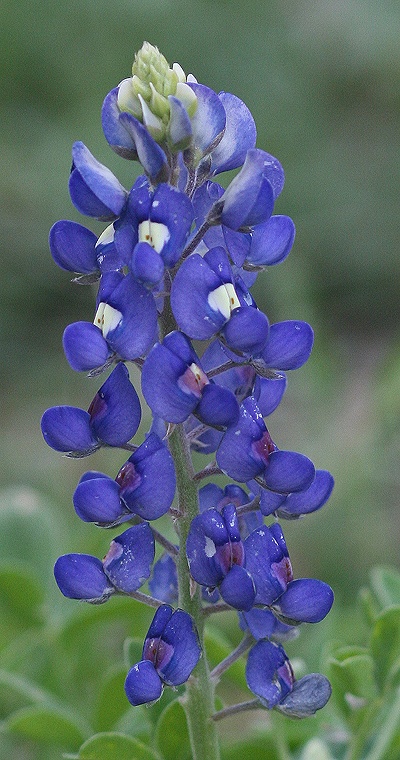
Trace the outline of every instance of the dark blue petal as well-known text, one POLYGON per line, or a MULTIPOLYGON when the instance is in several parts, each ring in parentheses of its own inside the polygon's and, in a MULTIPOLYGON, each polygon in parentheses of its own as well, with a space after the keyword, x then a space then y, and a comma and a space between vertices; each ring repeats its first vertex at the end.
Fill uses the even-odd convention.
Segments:
POLYGON ((111 446, 123 445, 133 437, 137 430, 141 419, 141 408, 138 396, 129 379, 129 373, 124 363, 119 363, 99 390, 89 408, 91 428, 99 440, 111 446))
POLYGON ((258 696, 262 704, 269 709, 272 708, 287 696, 293 687, 294 678, 288 658, 281 646, 268 641, 259 641, 249 652, 246 669, 246 679, 249 689, 258 696))
POLYGON ((324 707, 330 698, 332 690, 329 682, 327 678, 321 674, 313 673, 305 676, 294 683, 292 691, 276 706, 279 711, 290 717, 299 718, 303 718, 311 716, 318 710, 324 707))
POLYGON ((111 582, 118 590, 128 594, 138 589, 149 578, 155 553, 154 539, 152 531, 147 522, 145 522, 127 529, 124 533, 114 538, 107 554, 103 560, 104 571, 111 582))
POLYGON ((319 622, 327 615, 331 608, 334 600, 334 595, 330 586, 322 581, 314 579, 306 579, 304 578, 295 580, 289 583, 286 590, 273 605, 273 610, 283 622, 293 625, 303 622, 307 622, 314 623, 319 622))
POLYGON ((100 367, 106 362, 111 353, 106 341, 98 327, 91 323, 87 322, 76 322, 66 327, 63 336, 63 346, 66 358, 72 368, 76 371, 83 371, 87 372, 95 368, 100 367))
POLYGON ((149 589, 152 595, 167 604, 171 604, 176 602, 178 598, 178 584, 176 564, 171 556, 166 552, 154 563, 152 577, 149 582, 149 589))
POLYGON ((264 378, 257 376, 255 381, 253 393, 263 417, 270 415, 278 406, 286 390, 287 384, 287 379, 285 375, 282 375, 276 378, 264 378))
POLYGON ((278 450, 270 453, 267 466, 264 473, 263 477, 266 487, 281 493, 288 493, 301 491, 309 487, 315 478, 315 469, 313 463, 305 456, 296 452, 278 450))
POLYGON ((216 542, 221 545, 228 541, 228 536, 224 522, 216 509, 210 509, 196 517, 192 521, 187 539, 186 548, 187 558, 191 575, 196 581, 202 585, 211 587, 218 586, 224 576, 223 572, 220 565, 216 560, 216 542))
POLYGON ((108 93, 103 103, 101 115, 103 131, 107 141, 115 152, 122 157, 127 159, 134 160, 138 157, 134 140, 119 120, 120 112, 117 104, 118 92, 118 86, 108 93))
POLYGON ((173 267, 178 260, 181 254, 192 225, 194 217, 194 211, 192 203, 186 194, 181 192, 176 188, 168 184, 162 183, 155 189, 149 216, 150 221, 163 224, 168 228, 168 237, 161 248, 160 253, 167 267, 173 267))
POLYGON ((166 447, 155 434, 150 434, 141 445, 131 456, 120 471, 116 479, 121 487, 121 497, 130 511, 147 520, 154 520, 165 514, 169 509, 174 498, 176 484, 175 471, 172 456, 166 447))
POLYGON ((162 640, 173 647, 173 655, 167 662, 158 672, 165 683, 172 686, 178 686, 186 681, 200 658, 201 654, 201 648, 199 643, 198 636, 194 623, 190 615, 182 610, 179 609, 174 611, 161 636, 162 640))
POLYGON ((68 406, 57 406, 47 409, 42 417, 41 426, 43 436, 47 444, 52 448, 59 452, 88 453, 94 450, 99 446, 98 438, 92 432, 89 413, 79 408, 68 406))
POLYGON ((281 641, 293 638, 297 635, 297 630, 294 626, 289 626, 279 621, 269 609, 263 609, 255 608, 247 612, 243 612, 240 618, 242 628, 249 630, 253 637, 257 640, 268 638, 277 641, 281 641))
POLYGON ((59 557, 55 564, 54 573, 57 584, 64 596, 75 599, 80 599, 94 603, 104 603, 114 591, 105 574, 100 560, 90 555, 80 554, 68 554, 59 557))
POLYGON ((253 531, 244 542, 245 554, 245 566, 252 577, 256 588, 256 603, 270 605, 286 590, 288 582, 293 579, 290 561, 268 528, 264 526, 253 531))
POLYGON ((234 395, 228 390, 214 383, 210 383, 204 387, 201 398, 195 410, 195 414, 207 425, 218 427, 224 427, 234 424, 238 420, 239 414, 239 407, 234 395))
POLYGON ((277 264, 283 261, 289 253, 292 247, 295 236, 295 227, 291 218, 283 215, 274 215, 265 222, 254 227, 251 236, 251 244, 248 252, 245 258, 251 264, 255 266, 269 266, 277 264))
POLYGON ((301 367, 307 360, 310 356, 313 344, 314 336, 311 326, 307 323, 302 321, 289 320, 271 325, 268 340, 262 352, 262 357, 266 365, 281 370, 289 370, 301 367))
POLYGON ((230 93, 224 92, 220 92, 218 96, 224 107, 226 115, 226 125, 222 139, 212 153, 211 173, 215 175, 222 172, 234 169, 242 165, 245 159, 247 151, 255 146, 256 138, 256 128, 254 120, 247 106, 236 96, 230 93))
POLYGON ((308 514, 321 508, 329 498, 334 486, 334 479, 330 472, 325 470, 317 470, 315 478, 310 487, 303 491, 291 494, 289 494, 279 508, 278 516, 290 519, 304 514, 308 514))
POLYGON ((151 181, 156 184, 161 181, 165 181, 168 176, 168 166, 166 156, 162 149, 151 136, 145 126, 129 113, 123 112, 119 118, 120 124, 124 127, 135 144, 139 160, 151 181))
POLYGON ((216 311, 210 307, 208 300, 210 294, 222 285, 222 281, 199 254, 192 254, 182 265, 175 276, 171 291, 171 307, 176 320, 179 326, 189 337, 202 340, 210 338, 223 326, 227 318, 220 311, 216 311))
POLYGON ((106 339, 112 349, 117 352, 120 357, 126 360, 132 360, 146 353, 155 340, 157 324, 157 311, 153 295, 139 283, 134 280, 133 274, 127 274, 112 292, 107 300, 108 305, 121 314, 121 318, 113 329, 109 329, 106 335, 106 339))
POLYGON ((126 511, 121 503, 119 494, 120 489, 117 483, 111 478, 100 473, 92 473, 92 477, 88 478, 88 472, 85 479, 81 479, 74 493, 73 498, 74 507, 76 512, 81 519, 86 522, 113 523, 121 517, 126 511))
POLYGON ((219 589, 221 596, 226 603, 239 610, 249 611, 253 606, 255 598, 255 587, 251 576, 245 568, 238 565, 233 565, 231 569, 225 577, 220 585, 219 589))
POLYGON ((70 192, 72 201, 81 213, 112 221, 115 217, 119 216, 127 200, 127 193, 111 171, 95 159, 85 145, 80 141, 75 143, 72 150, 73 162, 73 169, 70 179, 70 192))
POLYGON ((145 641, 144 650, 146 646, 146 640, 161 637, 165 628, 173 613, 173 609, 168 605, 161 605, 157 610, 150 625, 149 629, 147 633, 145 641))
POLYGON ((53 225, 49 234, 49 245, 52 256, 57 265, 64 270, 86 274, 90 274, 98 271, 98 267, 95 247, 97 239, 93 232, 76 222, 64 220, 60 220, 53 225))
POLYGON ((198 495, 199 497, 199 507, 201 512, 213 507, 217 507, 220 501, 223 497, 223 489, 213 483, 209 483, 199 489, 198 495))
POLYGON ((259 442, 267 432, 263 419, 254 398, 248 396, 240 406, 240 416, 238 422, 227 430, 219 446, 216 457, 218 465, 226 474, 239 482, 246 482, 258 476, 264 471, 266 462, 254 451, 252 446, 253 442, 259 442))
POLYGON ((262 351, 268 339, 269 324, 266 315, 258 309, 250 306, 242 306, 233 311, 229 320, 225 325, 222 331, 225 340, 229 347, 236 350, 251 355, 256 355, 262 351))
POLYGON ((160 255, 146 242, 140 242, 135 246, 132 257, 130 267, 133 275, 136 280, 146 286, 154 286, 161 280, 164 274, 164 262, 160 255))
POLYGON ((152 662, 148 660, 143 660, 132 667, 128 673, 125 682, 125 689, 126 695, 130 703, 135 706, 156 701, 161 697, 163 689, 163 684, 152 662))

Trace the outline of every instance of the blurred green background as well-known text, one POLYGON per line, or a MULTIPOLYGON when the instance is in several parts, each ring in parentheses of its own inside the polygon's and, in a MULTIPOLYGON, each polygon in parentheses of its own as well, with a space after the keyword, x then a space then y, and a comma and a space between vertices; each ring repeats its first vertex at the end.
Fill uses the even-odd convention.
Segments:
MULTIPOLYGON (((81 525, 73 513, 71 496, 80 474, 91 467, 114 474, 124 458, 100 451, 90 462, 67 460, 45 446, 38 428, 41 414, 47 406, 63 403, 87 407, 99 383, 74 374, 64 359, 60 340, 65 326, 75 319, 92 319, 94 298, 92 289, 70 285, 68 274, 55 267, 46 242, 50 226, 59 218, 80 219, 70 203, 67 186, 72 142, 79 139, 129 187, 138 172, 137 166, 114 155, 101 133, 100 108, 104 95, 130 72, 133 55, 145 38, 159 47, 171 64, 175 61, 213 89, 232 91, 246 101, 258 126, 258 146, 276 155, 284 165, 287 183, 276 210, 294 217, 298 237, 288 260, 259 278, 255 296, 272 321, 297 317, 312 322, 317 337, 310 362, 291 377, 286 399, 270 421, 271 434, 280 447, 298 449, 312 458, 318 467, 331 469, 337 479, 334 494, 322 512, 285 527, 296 575, 310 574, 333 584, 338 600, 350 605, 368 570, 374 563, 399 565, 400 343, 399 312, 400 282, 398 211, 400 180, 399 136, 400 8, 397 0, 244 1, 220 0, 69 0, 63 4, 50 0, 3 0, 0 12, 1 108, 0 193, 1 232, 0 331, 2 376, 0 458, 3 515, 16 510, 26 521, 46 503, 54 525, 53 559, 61 552, 103 550, 110 541, 91 526, 81 525)), ((88 221, 95 232, 103 227, 88 221)))

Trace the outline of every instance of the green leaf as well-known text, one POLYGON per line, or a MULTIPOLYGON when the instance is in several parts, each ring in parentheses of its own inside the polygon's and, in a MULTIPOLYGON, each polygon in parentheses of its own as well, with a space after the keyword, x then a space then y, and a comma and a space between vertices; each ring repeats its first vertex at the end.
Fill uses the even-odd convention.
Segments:
POLYGON ((144 706, 131 707, 125 693, 124 684, 127 672, 126 668, 122 666, 111 670, 107 675, 101 686, 95 711, 94 726, 97 731, 101 732, 115 730, 126 732, 142 741, 146 742, 151 732, 151 723, 148 709, 144 706))
POLYGON ((229 744, 221 747, 221 760, 244 760, 244 758, 251 758, 251 760, 276 760, 280 755, 275 741, 272 734, 263 732, 255 737, 254 733, 245 741, 241 741, 234 744, 229 744))
POLYGON ((125 640, 124 645, 124 660, 126 667, 127 672, 133 665, 142 660, 143 644, 143 638, 134 637, 130 637, 125 640))
POLYGON ((385 688, 386 683, 394 680, 398 675, 399 671, 400 649, 400 605, 391 607, 380 614, 377 619, 372 632, 371 641, 371 652, 376 664, 376 675, 378 683, 381 689, 385 688))
POLYGON ((43 601, 43 590, 38 580, 31 569, 25 565, 15 562, 3 563, 0 566, 0 606, 2 621, 7 616, 16 618, 19 628, 36 624, 41 620, 42 614, 39 608, 43 601))
POLYGON ((83 744, 80 748, 78 756, 79 760, 160 760, 159 755, 154 751, 136 739, 120 733, 114 732, 105 732, 92 737, 83 744))
POLYGON ((395 605, 400 605, 400 573, 393 568, 375 567, 370 571, 371 585, 372 589, 376 596, 382 608, 386 608, 395 605))
POLYGON ((191 756, 190 742, 185 712, 179 700, 175 699, 162 712, 157 723, 155 737, 157 746, 165 760, 188 760, 191 756))
POLYGON ((86 735, 71 716, 65 711, 60 711, 55 708, 35 705, 23 708, 12 714, 4 723, 5 730, 34 741, 47 744, 55 744, 70 749, 75 749, 79 747, 86 735))
POLYGON ((329 662, 329 675, 332 685, 334 699, 343 715, 355 728, 363 718, 365 706, 378 695, 374 676, 374 663, 372 658, 365 650, 357 651, 357 648, 345 648, 336 652, 329 662))

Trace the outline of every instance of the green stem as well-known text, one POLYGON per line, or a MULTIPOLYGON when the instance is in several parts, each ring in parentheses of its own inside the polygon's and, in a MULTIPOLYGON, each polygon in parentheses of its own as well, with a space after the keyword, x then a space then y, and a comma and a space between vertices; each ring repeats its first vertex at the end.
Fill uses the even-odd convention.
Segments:
MULTIPOLYGON (((217 729, 212 717, 215 711, 215 701, 214 684, 210 676, 204 645, 204 620, 201 597, 199 588, 194 588, 189 571, 186 553, 186 542, 192 520, 199 513, 197 485, 194 479, 195 474, 192 461, 189 442, 182 424, 175 426, 168 438, 170 451, 174 460, 176 474, 179 517, 176 518, 175 524, 179 539, 179 553, 176 559, 179 594, 179 607, 191 615, 196 626, 203 655, 186 685, 186 690, 182 702, 186 715, 191 745, 193 760, 219 760, 220 756, 217 729)), ((160 319, 160 331, 162 336, 177 328, 170 306, 169 299, 166 299, 163 312, 160 319)))
POLYGON ((217 730, 212 718, 215 708, 214 684, 210 676, 208 664, 204 649, 204 619, 199 587, 194 590, 190 577, 186 555, 186 541, 192 519, 198 514, 198 497, 196 484, 193 480, 194 473, 187 439, 182 425, 177 425, 169 439, 170 448, 175 464, 180 517, 176 525, 180 542, 180 548, 177 560, 177 568, 179 591, 179 607, 185 610, 192 616, 198 632, 203 655, 186 687, 186 692, 182 700, 186 714, 192 749, 193 760, 219 760, 219 750, 217 730))

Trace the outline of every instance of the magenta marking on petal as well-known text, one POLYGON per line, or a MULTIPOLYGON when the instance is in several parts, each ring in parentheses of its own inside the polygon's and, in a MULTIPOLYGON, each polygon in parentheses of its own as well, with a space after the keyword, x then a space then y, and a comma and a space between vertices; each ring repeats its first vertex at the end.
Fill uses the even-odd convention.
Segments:
POLYGON ((234 542, 229 542, 217 548, 216 555, 224 574, 227 574, 234 565, 244 566, 244 549, 242 541, 234 542))
POLYGON ((293 580, 293 574, 291 562, 289 557, 284 557, 280 562, 271 564, 271 570, 274 575, 280 583, 285 590, 288 583, 293 580))
POLYGON ((135 488, 140 484, 141 480, 141 476, 136 470, 132 461, 127 461, 123 466, 118 473, 117 477, 115 479, 119 486, 123 489, 127 488, 131 489, 135 488))
POLYGON ((265 431, 260 439, 252 442, 252 448, 253 452, 257 455, 257 457, 267 464, 268 462, 269 455, 276 450, 275 444, 273 442, 268 430, 265 431))
POLYGON ((200 367, 194 363, 192 363, 183 374, 178 379, 178 385, 182 391, 183 391, 187 394, 191 394, 200 399, 202 394, 202 391, 205 385, 209 384, 208 377, 200 367))
POLYGON ((154 638, 146 639, 144 646, 143 653, 144 659, 149 660, 154 664, 156 670, 163 670, 171 660, 174 653, 174 647, 170 644, 166 643, 162 638, 158 637, 154 638))
POLYGON ((106 414, 107 410, 107 403, 105 400, 104 393, 99 391, 95 396, 92 401, 88 409, 89 414, 91 419, 95 418, 99 421, 106 414))
POLYGON ((280 682, 283 682, 288 687, 289 691, 292 689, 295 679, 292 667, 290 661, 286 660, 284 664, 277 669, 277 674, 280 682))

